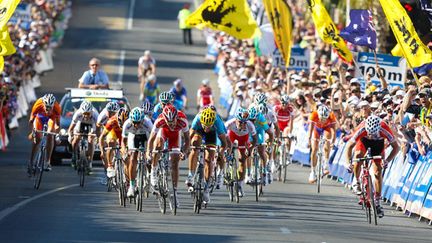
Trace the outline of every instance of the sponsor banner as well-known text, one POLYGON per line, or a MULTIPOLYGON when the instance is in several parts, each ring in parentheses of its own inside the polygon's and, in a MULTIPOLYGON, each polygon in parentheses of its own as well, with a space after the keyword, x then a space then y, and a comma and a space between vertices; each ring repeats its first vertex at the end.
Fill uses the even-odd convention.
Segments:
MULTIPOLYGON (((406 75, 407 69, 406 59, 399 57, 383 54, 377 54, 377 61, 380 70, 386 80, 390 86, 398 86, 403 87, 406 75)), ((378 71, 376 68, 375 58, 373 53, 363 52, 358 53, 354 53, 354 59, 357 66, 355 74, 356 77, 365 77, 369 73, 371 77, 372 82, 377 84, 381 83, 377 75, 378 71)), ((364 80, 362 80, 362 85, 364 85, 364 80)))

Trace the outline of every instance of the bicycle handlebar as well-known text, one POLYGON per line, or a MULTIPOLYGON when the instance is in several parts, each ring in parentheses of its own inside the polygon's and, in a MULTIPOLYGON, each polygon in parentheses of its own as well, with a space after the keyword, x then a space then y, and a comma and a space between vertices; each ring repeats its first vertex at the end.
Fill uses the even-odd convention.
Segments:
POLYGON ((153 150, 152 153, 157 153, 161 152, 159 153, 175 152, 181 152, 180 148, 173 148, 171 149, 167 149, 157 150, 153 150))
POLYGON ((40 130, 34 130, 34 132, 39 133, 51 135, 58 135, 58 133, 51 132, 40 130))
POLYGON ((356 162, 360 162, 369 160, 382 159, 384 158, 380 155, 376 156, 371 156, 360 158, 354 159, 351 161, 356 162))
POLYGON ((217 151, 217 148, 215 147, 210 147, 203 145, 199 146, 190 146, 190 149, 201 149, 206 150, 217 151))
POLYGON ((87 136, 96 137, 96 134, 94 134, 88 133, 90 134, 82 133, 73 133, 73 135, 78 136, 87 136))

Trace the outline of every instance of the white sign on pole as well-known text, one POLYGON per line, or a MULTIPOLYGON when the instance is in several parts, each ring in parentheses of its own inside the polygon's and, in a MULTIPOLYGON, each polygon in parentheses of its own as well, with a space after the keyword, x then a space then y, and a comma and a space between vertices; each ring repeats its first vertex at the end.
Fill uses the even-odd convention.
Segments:
POLYGON ((298 47, 292 47, 291 50, 290 60, 288 69, 291 70, 301 71, 303 70, 308 71, 310 67, 310 53, 309 49, 305 49, 298 47))

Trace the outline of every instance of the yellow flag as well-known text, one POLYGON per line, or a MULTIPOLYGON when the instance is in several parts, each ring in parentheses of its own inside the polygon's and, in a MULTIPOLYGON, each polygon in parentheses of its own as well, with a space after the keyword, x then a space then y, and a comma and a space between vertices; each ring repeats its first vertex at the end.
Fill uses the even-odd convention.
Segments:
POLYGON ((391 54, 394 56, 404 57, 402 56, 404 56, 403 53, 401 46, 402 45, 396 44, 394 48, 391 50, 391 54))
POLYGON ((327 11, 321 1, 322 0, 307 0, 312 14, 313 21, 315 25, 319 35, 323 41, 327 43, 332 45, 337 52, 340 58, 349 63, 352 61, 352 54, 348 48, 342 37, 339 36, 339 31, 331 19, 327 11))
POLYGON ((14 12, 16 8, 20 1, 21 0, 1 0, 0 3, 0 29, 2 29, 7 23, 14 12))
POLYGON ((4 60, 3 56, 0 56, 0 72, 2 72, 4 67, 4 60))
POLYGON ((289 65, 290 59, 290 55, 292 43, 291 37, 292 31, 292 23, 291 10, 286 1, 282 0, 263 0, 266 11, 268 17, 271 23, 275 38, 275 41, 279 50, 280 51, 285 62, 286 67, 290 66, 289 65))
POLYGON ((7 26, 4 26, 4 28, 0 30, 0 56, 5 56, 10 55, 16 52, 16 50, 11 40, 9 35, 7 26))
POLYGON ((223 31, 239 39, 246 39, 253 38, 259 31, 257 24, 253 17, 250 9, 246 1, 247 0, 207 0, 195 11, 186 19, 186 24, 192 27, 208 27, 217 30, 223 31))
POLYGON ((397 41, 401 48, 404 56, 407 60, 409 64, 412 68, 421 66, 427 63, 432 63, 432 53, 420 39, 416 32, 411 20, 402 6, 398 0, 380 0, 381 5, 392 30, 395 36, 397 41))

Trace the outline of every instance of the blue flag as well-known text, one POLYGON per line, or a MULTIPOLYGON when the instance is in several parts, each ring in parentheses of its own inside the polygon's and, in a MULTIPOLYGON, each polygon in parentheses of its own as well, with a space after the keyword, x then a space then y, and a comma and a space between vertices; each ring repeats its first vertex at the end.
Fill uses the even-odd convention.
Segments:
POLYGON ((350 11, 350 24, 340 32, 340 36, 347 41, 360 46, 366 46, 372 49, 376 49, 376 32, 372 22, 372 13, 368 10, 354 9, 350 11))

